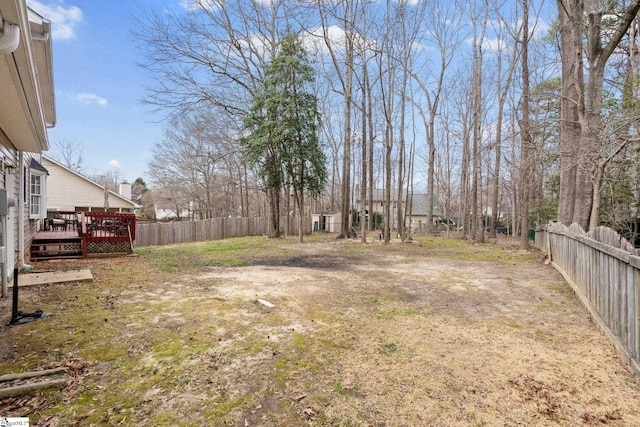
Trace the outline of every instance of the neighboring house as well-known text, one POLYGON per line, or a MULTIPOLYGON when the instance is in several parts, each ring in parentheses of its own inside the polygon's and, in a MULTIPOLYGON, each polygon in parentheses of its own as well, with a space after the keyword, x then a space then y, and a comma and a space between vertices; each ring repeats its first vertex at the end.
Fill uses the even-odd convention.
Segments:
POLYGON ((50 22, 26 6, 25 0, 0 0, 0 89, 0 217, 1 229, 0 255, 6 274, 2 275, 3 295, 6 291, 8 277, 12 276, 14 267, 24 267, 25 256, 41 218, 47 215, 42 191, 45 187, 46 173, 31 160, 49 147, 47 129, 54 126, 56 121, 54 96, 50 22))
POLYGON ((105 190, 105 187, 74 171, 48 157, 43 155, 42 164, 49 174, 46 187, 46 205, 48 210, 75 212, 88 211, 133 213, 138 206, 131 198, 131 185, 125 182, 120 185, 120 194, 110 190, 105 190))
MULTIPOLYGON (((403 194, 403 199, 400 204, 403 207, 405 216, 405 225, 418 229, 425 227, 428 222, 427 210, 428 194, 416 194, 414 193, 411 198, 411 209, 406 209, 406 194, 403 194)), ((374 213, 384 214, 384 189, 374 189, 373 194, 373 200, 370 206, 367 206, 369 214, 374 213)), ((398 190, 391 190, 391 200, 390 204, 391 214, 391 218, 393 218, 393 229, 397 228, 397 218, 398 200, 397 202, 398 190)), ((438 222, 441 216, 437 206, 434 202, 433 212, 431 220, 434 224, 438 222)))
POLYGON ((332 233, 341 231, 341 212, 322 212, 318 213, 312 213, 312 232, 330 232, 332 233))
POLYGON ((189 209, 183 208, 180 209, 179 216, 178 215, 177 209, 159 205, 155 205, 155 219, 161 221, 171 221, 179 219, 182 220, 188 220, 192 217, 192 213, 189 209))

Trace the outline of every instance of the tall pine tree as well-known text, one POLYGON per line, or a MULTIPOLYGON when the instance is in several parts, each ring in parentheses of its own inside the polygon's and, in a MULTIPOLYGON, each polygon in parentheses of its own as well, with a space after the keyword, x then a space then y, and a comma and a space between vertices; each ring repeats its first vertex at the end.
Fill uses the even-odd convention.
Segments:
POLYGON ((245 128, 250 134, 242 139, 245 157, 250 164, 258 167, 263 177, 267 192, 270 206, 271 224, 270 237, 280 237, 279 218, 281 193, 284 188, 292 190, 297 207, 298 217, 299 241, 303 242, 303 226, 305 191, 313 195, 321 192, 327 179, 326 160, 317 136, 320 123, 317 98, 313 91, 314 71, 309 62, 307 54, 300 41, 295 35, 287 34, 280 43, 277 54, 265 69, 264 88, 254 97, 253 104, 245 120, 245 128))

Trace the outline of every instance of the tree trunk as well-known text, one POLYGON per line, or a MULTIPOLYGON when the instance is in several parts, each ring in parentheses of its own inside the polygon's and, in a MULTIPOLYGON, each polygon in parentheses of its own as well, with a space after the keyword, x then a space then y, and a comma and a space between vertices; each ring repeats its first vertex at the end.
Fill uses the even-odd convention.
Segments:
POLYGON ((576 196, 576 185, 578 157, 577 145, 580 139, 580 128, 578 111, 581 100, 581 94, 584 86, 582 70, 583 64, 580 32, 572 22, 572 17, 580 17, 583 13, 579 0, 557 0, 559 23, 562 81, 560 101, 561 105, 560 128, 560 180, 558 218, 560 222, 568 226, 572 223, 574 216, 576 196))
POLYGON ((399 126, 400 130, 399 135, 397 182, 397 221, 398 225, 397 230, 402 242, 404 242, 405 236, 405 210, 403 204, 405 199, 404 194, 404 181, 405 167, 404 163, 405 157, 405 123, 406 101, 407 72, 405 67, 404 69, 402 79, 400 95, 400 122, 399 126))
POLYGON ((470 137, 466 123, 468 122, 465 116, 465 124, 463 125, 462 140, 463 150, 461 164, 461 181, 460 202, 459 227, 462 227, 462 238, 466 238, 469 232, 469 218, 470 214, 469 191, 469 174, 470 152, 470 137))
POLYGON ((280 191, 271 188, 267 190, 269 205, 270 215, 271 219, 270 224, 270 228, 268 231, 268 238, 278 238, 281 236, 280 229, 279 207, 280 205, 280 191))
POLYGON ((602 17, 606 12, 599 1, 592 0, 558 0, 558 7, 562 65, 561 142, 560 140, 561 169, 559 219, 564 223, 577 222, 588 232, 594 205, 599 206, 600 202, 595 200, 594 190, 599 197, 599 190, 595 190, 592 177, 600 161, 599 135, 601 116, 603 87, 606 63, 617 47, 640 10, 640 0, 633 0, 618 17, 615 28, 607 30, 606 45, 603 45, 602 17), (588 65, 586 69, 589 74, 585 84, 582 50, 587 52, 588 65))
MULTIPOLYGON (((366 80, 364 77, 367 73, 367 67, 366 52, 364 48, 361 54, 363 85, 362 83, 361 116, 362 135, 361 156, 361 177, 360 194, 359 196, 361 201, 360 212, 360 223, 361 243, 366 243, 367 227, 367 220, 368 216, 367 209, 367 128, 367 91, 366 80)), ((371 204, 371 200, 369 200, 369 204, 371 204)), ((370 206, 368 210, 372 210, 370 206)))
POLYGON ((298 220, 298 233, 299 243, 303 243, 304 239, 303 221, 304 215, 304 190, 296 190, 296 197, 298 208, 297 216, 298 220))
POLYGON ((374 137, 373 114, 373 107, 371 89, 368 72, 366 72, 364 78, 365 84, 367 88, 367 115, 369 136, 368 159, 368 170, 369 184, 368 188, 369 216, 368 232, 373 230, 374 209, 373 202, 375 182, 373 174, 374 170, 374 137))
POLYGON ((483 28, 482 35, 479 40, 474 39, 473 47, 474 51, 473 68, 474 72, 473 81, 473 142, 472 146, 473 158, 472 202, 471 203, 473 210, 471 236, 474 241, 484 242, 483 214, 480 199, 480 194, 482 187, 482 176, 481 172, 482 164, 481 152, 482 138, 482 64, 483 60, 482 45, 481 45, 484 38, 484 28, 486 25, 486 19, 483 28))

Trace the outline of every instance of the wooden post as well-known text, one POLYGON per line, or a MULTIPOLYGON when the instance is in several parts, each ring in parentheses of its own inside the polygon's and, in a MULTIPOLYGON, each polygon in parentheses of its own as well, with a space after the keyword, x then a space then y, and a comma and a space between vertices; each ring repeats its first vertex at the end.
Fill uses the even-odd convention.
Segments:
POLYGON ((85 212, 81 212, 81 232, 82 230, 81 237, 82 257, 85 258, 87 257, 87 226, 86 221, 85 212))

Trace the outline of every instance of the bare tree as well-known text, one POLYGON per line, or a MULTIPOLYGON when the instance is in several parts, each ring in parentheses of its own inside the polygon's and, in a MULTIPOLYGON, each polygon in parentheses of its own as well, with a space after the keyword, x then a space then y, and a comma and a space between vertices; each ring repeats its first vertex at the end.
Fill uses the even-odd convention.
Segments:
MULTIPOLYGON (((273 55, 280 35, 287 27, 287 12, 283 1, 257 2, 212 0, 205 2, 194 2, 194 10, 170 13, 145 5, 133 33, 138 42, 142 60, 140 64, 147 71, 153 83, 148 87, 143 101, 164 112, 168 118, 194 117, 202 112, 215 111, 216 121, 204 127, 202 131, 228 135, 227 129, 237 133, 232 138, 238 138, 242 119, 247 112, 253 97, 263 81, 263 66, 273 55)), ((213 208, 213 196, 211 184, 217 179, 216 174, 200 163, 195 173, 183 172, 183 178, 194 185, 190 188, 191 197, 202 201, 199 208, 205 216, 220 214, 227 208, 213 208), (203 177, 204 181, 196 182, 203 177)), ((247 170, 239 159, 235 164, 241 172, 235 177, 244 176, 244 184, 239 187, 244 196, 242 204, 246 213, 249 209, 249 187, 259 182, 249 183, 247 170)), ((194 172, 194 165, 189 164, 187 169, 194 172)), ((150 170, 159 169, 150 163, 150 170)), ((225 203, 228 208, 234 203, 225 203)), ((163 178, 160 182, 169 182, 163 178)))
POLYGON ((96 171, 92 173, 87 174, 86 177, 95 182, 103 186, 109 190, 117 192, 118 186, 123 180, 123 172, 119 169, 113 169, 109 171, 96 171))
POLYGON ((622 4, 618 10, 611 9, 610 4, 591 0, 557 0, 562 61, 562 92, 560 149, 561 163, 559 220, 566 225, 576 221, 586 230, 597 223, 597 215, 592 215, 594 200, 594 187, 598 185, 597 169, 599 164, 598 136, 601 125, 602 100, 604 77, 608 61, 621 41, 640 9, 640 0, 633 0, 622 4), (613 15, 617 18, 608 25, 602 20, 605 15, 613 15))
POLYGON ((81 144, 78 143, 69 139, 61 139, 54 143, 54 149, 50 155, 61 164, 70 169, 78 173, 83 174, 85 167, 85 157, 84 150, 81 144))
MULTIPOLYGON (((496 31, 499 42, 498 42, 496 63, 496 89, 498 101, 498 107, 496 117, 496 131, 495 138, 493 142, 494 154, 494 169, 493 178, 491 182, 490 196, 491 210, 491 222, 489 236, 495 238, 497 230, 500 211, 499 201, 500 189, 500 177, 502 154, 502 138, 504 111, 508 94, 511 89, 511 84, 516 67, 518 63, 520 49, 517 49, 515 45, 508 47, 505 32, 509 32, 510 25, 501 15, 496 31), (503 53, 508 50, 511 54, 508 59, 507 65, 507 69, 503 74, 503 53)), ((511 40, 515 41, 517 35, 511 34, 512 38, 511 40)))
POLYGON ((520 201, 521 236, 520 241, 521 246, 525 248, 528 247, 529 237, 528 239, 531 178, 532 180, 532 148, 533 144, 531 130, 529 113, 530 101, 530 83, 529 60, 528 50, 529 48, 529 5, 528 0, 522 0, 522 10, 521 45, 522 85, 520 126, 522 146, 521 150, 520 201))
POLYGON ((227 215, 231 212, 216 211, 220 205, 220 175, 229 175, 220 171, 223 161, 226 157, 236 155, 238 148, 233 142, 233 138, 221 131, 228 128, 220 120, 225 116, 217 116, 214 111, 209 113, 196 116, 185 117, 180 120, 173 120, 171 124, 165 131, 165 136, 154 148, 148 171, 154 189, 161 188, 169 182, 174 189, 179 181, 185 184, 185 195, 194 203, 201 217, 208 218, 221 215, 227 215))
POLYGON ((343 110, 342 172, 341 176, 342 180, 340 192, 341 198, 341 228, 338 238, 344 238, 352 236, 351 223, 351 174, 352 136, 353 81, 356 50, 355 36, 356 38, 355 23, 358 16, 358 0, 346 0, 333 4, 328 5, 318 0, 318 10, 321 23, 322 37, 332 62, 340 84, 340 91, 344 99, 343 110), (340 23, 344 32, 341 46, 337 46, 333 37, 330 33, 330 18, 340 23))
POLYGON ((416 80, 426 99, 428 114, 420 108, 420 114, 423 120, 428 148, 427 191, 427 231, 431 230, 434 210, 435 184, 436 134, 436 119, 439 113, 441 97, 443 93, 446 75, 453 60, 456 51, 462 42, 460 35, 461 28, 460 24, 461 16, 455 3, 451 2, 447 4, 440 4, 432 3, 427 11, 426 21, 430 31, 426 33, 429 37, 427 41, 434 45, 438 53, 438 62, 430 67, 425 66, 421 69, 412 72, 412 76, 416 80), (427 79, 432 80, 430 85, 427 79))
POLYGON ((473 172, 471 196, 471 205, 473 210, 471 230, 472 239, 484 242, 484 225, 481 201, 482 177, 482 160, 481 156, 482 140, 482 116, 483 118, 482 87, 483 47, 488 18, 488 2, 485 0, 484 6, 479 12, 473 6, 471 18, 474 22, 473 51, 473 85, 472 94, 473 122, 472 156, 473 172))

